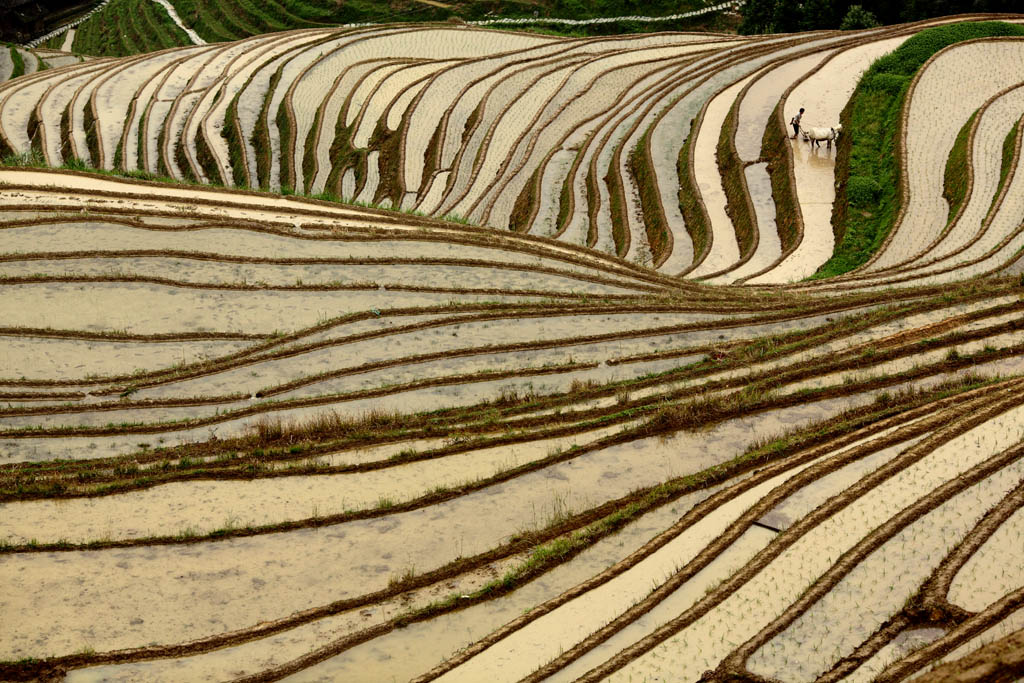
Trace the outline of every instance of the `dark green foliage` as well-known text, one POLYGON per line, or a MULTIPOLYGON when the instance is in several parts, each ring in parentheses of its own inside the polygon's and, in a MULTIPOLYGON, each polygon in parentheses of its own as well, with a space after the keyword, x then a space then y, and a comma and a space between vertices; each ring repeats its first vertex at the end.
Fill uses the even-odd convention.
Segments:
POLYGON ((826 14, 824 5, 830 10, 834 9, 830 1, 808 3, 808 13, 805 18, 801 4, 782 0, 747 0, 743 9, 743 19, 738 30, 742 34, 777 33, 793 32, 817 27, 816 17, 826 14))
POLYGON ((800 13, 801 20, 800 24, 801 30, 813 30, 819 27, 837 25, 839 18, 837 15, 837 9, 833 0, 804 0, 800 13))
POLYGON ((746 34, 789 32, 799 30, 836 29, 851 30, 958 14, 984 12, 1020 12, 1020 0, 908 0, 904 2, 890 2, 883 0, 808 0, 800 1, 768 0, 747 0, 742 9, 743 18, 739 32, 746 34))
MULTIPOLYGON (((736 23, 733 15, 725 13, 711 13, 707 15, 663 21, 644 22, 634 21, 618 21, 593 24, 564 26, 540 23, 535 25, 519 24, 512 26, 495 26, 491 28, 507 28, 518 31, 526 31, 570 37, 591 37, 637 33, 704 30, 730 33, 736 31, 736 23)), ((697 8, 685 3, 670 13, 680 13, 697 8)), ((639 11, 646 16, 657 16, 658 13, 639 11)), ((614 16, 619 13, 613 12, 607 16, 614 16)))
POLYGON ((951 44, 982 37, 1024 35, 1024 27, 1000 22, 969 22, 927 29, 910 38, 896 51, 877 60, 862 78, 840 118, 847 134, 840 137, 836 161, 837 188, 833 223, 837 245, 832 257, 813 277, 817 278, 833 276, 847 272, 865 263, 883 242, 891 229, 902 204, 899 161, 894 151, 898 146, 901 116, 907 90, 915 73, 933 53, 951 44), (880 189, 876 197, 871 199, 875 185, 880 189))
POLYGON ((778 3, 773 0, 748 0, 743 7, 743 19, 738 29, 741 34, 771 33, 774 29, 774 14, 778 3))
POLYGON ((852 30, 872 28, 878 26, 878 21, 874 14, 866 10, 860 5, 852 5, 838 26, 842 30, 852 30))

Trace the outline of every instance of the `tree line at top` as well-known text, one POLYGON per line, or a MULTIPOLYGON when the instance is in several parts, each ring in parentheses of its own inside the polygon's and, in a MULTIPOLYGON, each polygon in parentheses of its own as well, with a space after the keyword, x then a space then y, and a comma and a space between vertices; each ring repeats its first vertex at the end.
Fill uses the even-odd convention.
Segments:
POLYGON ((752 0, 746 0, 739 32, 745 34, 778 33, 825 29, 852 30, 915 21, 935 17, 978 12, 1021 12, 1020 0, 905 0, 899 3, 888 0, 752 0))

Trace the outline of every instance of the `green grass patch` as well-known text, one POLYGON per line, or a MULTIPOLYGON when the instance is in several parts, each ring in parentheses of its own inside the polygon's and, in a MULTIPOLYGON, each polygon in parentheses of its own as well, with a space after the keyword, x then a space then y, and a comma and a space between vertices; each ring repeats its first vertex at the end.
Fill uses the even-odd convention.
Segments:
POLYGON ((280 80, 284 66, 283 63, 274 73, 270 79, 256 124, 250 138, 250 142, 255 152, 256 159, 257 179, 259 187, 265 189, 269 187, 271 171, 272 153, 269 126, 269 112, 270 102, 280 80))
POLYGON ((332 162, 332 168, 325 185, 327 191, 334 189, 339 195, 343 194, 341 189, 343 176, 349 168, 353 169, 355 185, 353 196, 344 198, 353 201, 365 183, 367 163, 367 150, 355 148, 351 142, 354 132, 353 128, 345 125, 346 113, 343 107, 335 124, 334 137, 331 144, 329 157, 332 162))
POLYGON ((230 163, 234 185, 240 187, 248 187, 252 185, 248 168, 245 161, 244 142, 241 131, 241 127, 237 117, 237 105, 240 94, 244 88, 235 94, 226 110, 222 133, 228 146, 230 163))
POLYGON ((648 243, 655 263, 660 263, 666 255, 672 244, 671 232, 661 203, 657 185, 653 170, 654 166, 650 154, 648 133, 646 131, 628 157, 628 167, 637 185, 648 243))
MULTIPOLYGON (((612 234, 617 256, 625 257, 630 245, 630 239, 628 219, 626 214, 624 190, 621 177, 618 172, 617 155, 613 155, 612 160, 604 177, 604 181, 608 189, 609 197, 609 209, 612 226, 612 234)), ((595 156, 595 160, 599 157, 595 156)))
POLYGON ((736 150, 734 139, 737 123, 740 99, 732 105, 721 129, 716 150, 716 159, 722 178, 726 199, 726 211, 732 221, 738 244, 741 260, 750 255, 755 245, 755 223, 752 208, 748 202, 748 192, 744 175, 744 165, 736 150))
POLYGON ((559 203, 559 209, 556 221, 556 234, 561 234, 567 227, 571 212, 574 207, 573 185, 572 181, 578 168, 581 152, 577 150, 575 159, 566 178, 563 182, 560 190, 559 203))
POLYGON ((136 0, 112 0, 109 4, 77 28, 72 48, 74 53, 98 56, 125 56, 133 54, 144 47, 135 43, 137 36, 132 28, 130 32, 131 17, 138 9, 136 0))
POLYGON ((211 185, 223 185, 224 181, 219 168, 212 151, 207 143, 205 131, 200 126, 195 137, 195 145, 197 161, 200 167, 211 185))
POLYGON ((66 36, 65 33, 60 33, 44 41, 41 46, 46 48, 59 50, 63 45, 64 40, 66 36))
POLYGON ((766 126, 762 140, 762 155, 767 161, 767 170, 771 183, 773 200, 776 208, 776 228, 779 235, 783 254, 796 245, 800 232, 797 219, 798 213, 798 205, 792 181, 792 164, 789 148, 788 132, 784 124, 780 124, 779 109, 783 106, 780 101, 766 126))
POLYGON ((389 209, 400 209, 404 197, 405 189, 398 180, 403 176, 402 162, 403 156, 401 131, 404 125, 405 119, 396 131, 390 131, 382 119, 378 121, 369 141, 369 150, 378 150, 379 181, 377 189, 372 201, 379 203, 389 209))
POLYGON ((140 116, 135 140, 137 165, 142 167, 147 159, 148 154, 147 149, 147 140, 145 134, 147 117, 151 104, 150 102, 147 102, 140 116))
POLYGON ((529 230, 530 222, 534 215, 535 204, 534 199, 539 190, 543 166, 539 165, 524 186, 517 198, 509 218, 508 229, 515 232, 525 233, 529 230))
POLYGON ((292 125, 292 121, 287 108, 287 96, 280 101, 275 121, 278 129, 279 147, 279 178, 282 191, 287 190, 295 191, 295 177, 293 165, 294 146, 292 125))
POLYGON ((690 171, 690 164, 689 160, 694 142, 693 127, 694 121, 691 120, 688 135, 680 150, 677 165, 677 174, 679 181, 679 187, 678 196, 680 209, 684 219, 686 229, 690 236, 693 243, 694 263, 698 263, 706 254, 710 247, 710 233, 709 218, 705 207, 699 197, 699 192, 694 178, 690 171))
POLYGON ((950 221, 957 214, 966 196, 968 184, 968 155, 970 151, 967 144, 971 130, 978 114, 977 110, 968 120, 960 130, 948 157, 944 172, 943 195, 949 205, 949 217, 950 221))
POLYGON ((20 51, 13 46, 9 47, 10 57, 13 63, 13 69, 11 75, 11 79, 24 75, 25 71, 25 63, 20 51))
POLYGON ((591 248, 597 243, 598 235, 596 218, 597 210, 597 199, 599 196, 598 182, 592 168, 589 168, 585 179, 588 219, 587 242, 587 246, 591 248))
POLYGON ((302 162, 303 180, 303 191, 307 194, 311 191, 315 176, 319 170, 316 155, 318 132, 321 128, 324 105, 322 103, 317 109, 313 122, 304 141, 302 162))
POLYGON ((85 131, 87 149, 94 164, 99 160, 100 156, 99 140, 97 130, 97 123, 91 100, 84 106, 83 124, 85 131))

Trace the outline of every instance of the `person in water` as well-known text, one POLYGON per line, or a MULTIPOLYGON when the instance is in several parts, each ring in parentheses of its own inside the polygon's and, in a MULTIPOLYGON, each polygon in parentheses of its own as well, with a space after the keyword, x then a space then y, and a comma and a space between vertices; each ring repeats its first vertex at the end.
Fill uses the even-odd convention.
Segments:
POLYGON ((791 139, 795 139, 799 133, 799 130, 802 116, 805 110, 801 107, 798 114, 794 116, 791 120, 791 124, 793 127, 794 133, 791 139))

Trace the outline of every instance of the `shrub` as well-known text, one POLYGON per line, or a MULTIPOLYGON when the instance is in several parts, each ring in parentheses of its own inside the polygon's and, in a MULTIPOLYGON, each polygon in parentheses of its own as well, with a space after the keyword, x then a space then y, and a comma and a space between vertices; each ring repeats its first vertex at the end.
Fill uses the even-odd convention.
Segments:
POLYGON ((875 27, 880 24, 874 14, 866 10, 860 5, 851 5, 847 13, 842 20, 839 28, 842 30, 851 30, 871 28, 875 27))
POLYGON ((874 206, 877 202, 881 193, 881 186, 875 179, 864 176, 851 176, 848 181, 846 190, 848 199, 851 206, 862 208, 874 206))

